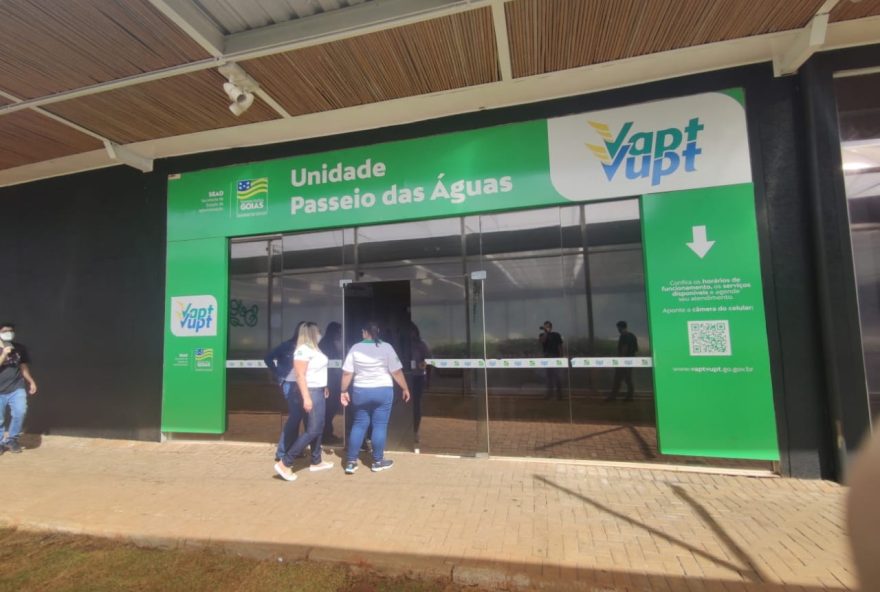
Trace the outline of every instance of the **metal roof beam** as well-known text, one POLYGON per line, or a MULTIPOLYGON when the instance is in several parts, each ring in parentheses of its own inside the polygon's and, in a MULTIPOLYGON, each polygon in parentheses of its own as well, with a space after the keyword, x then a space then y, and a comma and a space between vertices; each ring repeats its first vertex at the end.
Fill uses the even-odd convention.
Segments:
POLYGON ((806 26, 801 29, 788 45, 780 48, 774 53, 773 60, 774 76, 779 77, 795 74, 804 63, 817 51, 825 45, 830 13, 840 0, 826 0, 806 26))
MULTIPOLYGON (((123 148, 115 144, 107 138, 89 129, 46 110, 39 107, 32 107, 31 110, 41 115, 104 143, 108 156, 114 160, 118 160, 143 172, 149 172, 153 170, 153 161, 138 154, 129 149, 123 148), (117 150, 119 154, 114 154, 113 149, 117 150)), ((4 91, 0 91, 0 95, 9 100, 16 102, 21 102, 21 99, 4 91)))
POLYGON ((224 54, 225 39, 223 34, 209 18, 203 13, 198 8, 194 3, 188 0, 148 0, 150 4, 176 25, 213 57, 217 58, 224 54))
POLYGON ((497 51, 501 77, 502 82, 513 78, 509 43, 505 10, 505 0, 494 0, 491 5, 497 51))
MULTIPOLYGON (((225 45, 227 52, 223 55, 114 80, 0 107, 0 116, 24 109, 46 105, 217 67, 228 62, 237 62, 365 34, 376 31, 405 25, 488 6, 491 0, 375 0, 346 9, 314 16, 302 21, 293 21, 226 37, 225 45), (268 47, 258 43, 278 43, 268 47), (356 18, 367 18, 363 23, 356 18), (311 23, 303 28, 303 22, 311 23)), ((280 113, 273 103, 278 103, 263 91, 257 95, 280 113)))
POLYGON ((319 14, 303 19, 298 19, 230 35, 226 39, 225 58, 238 60, 254 58, 380 30, 469 10, 488 4, 488 0, 479 1, 459 0, 374 0, 343 9, 319 14))
POLYGON ((145 173, 153 171, 153 159, 144 157, 136 153, 129 149, 114 143, 108 140, 104 140, 105 149, 110 159, 116 161, 123 163, 145 173))

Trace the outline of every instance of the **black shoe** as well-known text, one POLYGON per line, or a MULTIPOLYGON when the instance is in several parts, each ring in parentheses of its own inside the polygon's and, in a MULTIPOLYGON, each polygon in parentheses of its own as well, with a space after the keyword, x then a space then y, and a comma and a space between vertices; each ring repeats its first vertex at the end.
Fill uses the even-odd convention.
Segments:
POLYGON ((19 444, 17 440, 11 440, 5 444, 6 450, 12 453, 22 453, 22 448, 20 444, 19 444))
POLYGON ((331 434, 331 435, 322 438, 322 443, 331 446, 342 445, 343 441, 340 437, 331 434))

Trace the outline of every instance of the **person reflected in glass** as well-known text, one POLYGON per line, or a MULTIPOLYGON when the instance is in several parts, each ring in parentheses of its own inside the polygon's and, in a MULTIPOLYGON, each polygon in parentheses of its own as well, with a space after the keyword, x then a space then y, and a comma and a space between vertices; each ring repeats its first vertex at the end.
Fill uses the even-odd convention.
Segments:
POLYGON ((333 321, 328 324, 319 344, 320 351, 329 359, 331 363, 328 367, 328 385, 329 396, 326 401, 324 428, 321 442, 330 445, 342 444, 342 439, 334 434, 333 422, 341 407, 341 382, 342 376, 341 363, 343 355, 342 328, 340 323, 333 321), (333 362, 337 362, 341 367, 336 367, 333 362))
POLYGON ((278 462, 274 466, 275 471, 283 480, 292 481, 298 478, 291 468, 295 459, 304 451, 307 446, 311 445, 311 456, 310 471, 320 471, 332 468, 333 463, 322 460, 321 446, 325 413, 325 401, 329 394, 327 387, 328 381, 328 359, 320 350, 318 344, 321 338, 320 331, 317 324, 312 322, 304 322, 299 325, 293 359, 293 370, 296 380, 296 389, 292 389, 288 397, 288 418, 284 428, 284 441, 290 444, 278 462), (307 427, 304 433, 295 438, 295 431, 304 414, 308 416, 307 427))
POLYGON ((431 355, 429 346, 422 340, 418 326, 412 322, 410 330, 410 353, 412 366, 411 391, 413 407, 413 419, 414 441, 416 445, 420 444, 420 429, 422 417, 422 397, 427 384, 427 375, 428 369, 426 361, 431 355))
MULTIPOLYGON (((628 326, 626 321, 622 320, 616 324, 619 334, 617 353, 619 357, 630 357, 635 356, 638 351, 638 342, 636 336, 632 333, 628 331, 628 326)), ((605 400, 612 400, 617 398, 620 390, 621 384, 625 382, 627 386, 627 393, 625 397, 625 401, 632 401, 634 397, 634 389, 631 366, 616 367, 613 382, 612 390, 605 400)))
MULTIPOLYGON (((541 326, 538 338, 542 348, 544 358, 559 358, 564 357, 564 341, 560 333, 554 331, 552 322, 548 320, 541 326)), ((557 400, 563 400, 561 372, 559 368, 549 366, 546 370, 546 391, 545 400, 551 399, 555 390, 557 400)))
POLYGON ((372 446, 373 462, 370 469, 374 472, 390 469, 394 461, 384 458, 384 449, 393 400, 393 382, 401 388, 404 402, 410 401, 410 392, 402 371, 402 365, 397 354, 391 345, 382 341, 378 325, 374 322, 367 322, 362 329, 362 341, 352 346, 343 362, 342 391, 341 400, 343 406, 352 405, 354 418, 346 453, 345 474, 353 474, 357 469, 357 458, 368 428, 372 426, 372 446), (353 382, 352 392, 348 392, 353 382))

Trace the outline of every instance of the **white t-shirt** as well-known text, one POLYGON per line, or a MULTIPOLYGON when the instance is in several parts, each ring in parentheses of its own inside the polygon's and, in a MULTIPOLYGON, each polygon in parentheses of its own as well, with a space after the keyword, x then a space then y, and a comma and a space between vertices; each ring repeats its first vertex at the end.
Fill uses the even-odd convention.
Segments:
POLYGON ((373 341, 364 341, 354 345, 349 351, 344 361, 342 368, 344 372, 354 373, 354 386, 363 388, 386 387, 393 386, 392 378, 390 373, 402 369, 402 365, 392 346, 384 342, 377 344, 373 341))
MULTIPOLYGON (((327 386, 328 382, 328 358, 319 350, 304 344, 296 347, 294 353, 294 363, 298 361, 307 361, 306 378, 308 388, 323 388, 327 386)), ((296 371, 294 366, 287 378, 287 381, 296 382, 296 371)))

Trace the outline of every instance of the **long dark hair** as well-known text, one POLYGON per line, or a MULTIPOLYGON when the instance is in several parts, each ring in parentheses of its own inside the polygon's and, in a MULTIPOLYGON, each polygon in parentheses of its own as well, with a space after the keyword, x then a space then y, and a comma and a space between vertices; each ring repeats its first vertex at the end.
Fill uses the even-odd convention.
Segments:
POLYGON ((338 356, 343 354, 335 344, 336 338, 341 338, 342 332, 342 328, 340 322, 333 321, 328 324, 322 337, 319 343, 319 349, 328 356, 338 356))
POLYGON ((381 342, 379 325, 374 321, 368 321, 362 325, 362 330, 366 332, 371 336, 375 343, 377 348, 381 342))

